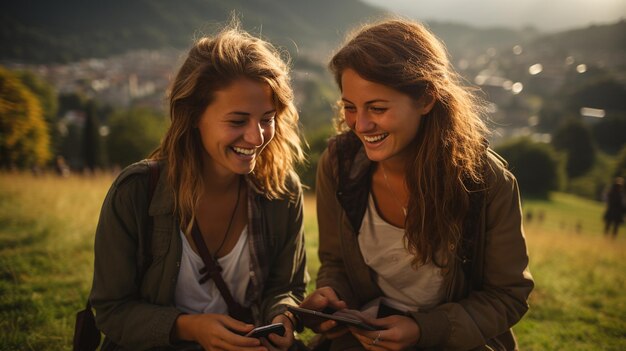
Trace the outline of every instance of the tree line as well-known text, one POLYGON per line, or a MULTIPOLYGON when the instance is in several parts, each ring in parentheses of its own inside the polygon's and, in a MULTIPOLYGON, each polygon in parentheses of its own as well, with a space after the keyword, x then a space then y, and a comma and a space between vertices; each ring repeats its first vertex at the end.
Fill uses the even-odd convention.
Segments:
POLYGON ((161 112, 139 107, 132 107, 128 109, 115 109, 108 105, 103 105, 78 93, 58 94, 53 87, 29 71, 10 71, 0 66, 0 167, 5 170, 20 169, 31 169, 35 170, 55 167, 60 160, 74 170, 80 172, 93 172, 100 169, 120 168, 143 158, 157 146, 167 126, 167 119, 161 112))
MULTIPOLYGON (((104 105, 76 93, 58 94, 54 88, 31 72, 13 71, 0 67, 0 168, 5 169, 33 169, 54 168, 60 160, 77 172, 92 172, 102 169, 119 169, 145 157, 158 145, 168 125, 168 119, 162 112, 140 107, 120 108, 104 105)), ((579 90, 571 94, 574 98, 565 96, 549 104, 541 113, 557 113, 561 123, 556 124, 557 118, 551 120, 556 126, 552 131, 552 139, 548 142, 536 141, 529 137, 517 138, 493 146, 509 163, 509 167, 516 176, 524 196, 547 197, 551 191, 559 190, 597 199, 614 176, 626 176, 626 118, 618 113, 591 125, 585 123, 573 112, 577 107, 571 107, 574 101, 603 98, 597 89, 589 89, 583 97, 579 90)), ((319 116, 316 123, 304 122, 304 134, 308 147, 308 163, 300 167, 299 171, 304 184, 314 189, 316 163, 327 144, 327 140, 334 132, 331 123, 321 124, 319 116)), ((313 118, 304 113, 307 120, 313 118)))

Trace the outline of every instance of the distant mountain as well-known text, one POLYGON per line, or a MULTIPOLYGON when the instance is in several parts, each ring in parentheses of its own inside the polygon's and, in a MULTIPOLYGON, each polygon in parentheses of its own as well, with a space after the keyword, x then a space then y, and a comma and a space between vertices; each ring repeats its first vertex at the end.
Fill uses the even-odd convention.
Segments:
POLYGON ((473 57, 485 52, 487 49, 492 48, 498 49, 503 47, 510 48, 517 44, 531 40, 539 36, 541 34, 534 29, 518 30, 504 27, 480 28, 469 25, 457 23, 431 21, 426 24, 445 44, 453 59, 473 57))
POLYGON ((622 20, 613 24, 601 25, 593 25, 586 28, 566 31, 554 34, 541 36, 530 44, 539 48, 550 48, 554 51, 568 51, 588 55, 592 55, 595 53, 604 54, 608 52, 619 52, 626 53, 626 21, 622 20))
POLYGON ((384 11, 355 0, 253 0, 190 0, 182 1, 160 0, 116 0, 96 1, 74 0, 55 1, 43 0, 22 0, 18 1, 2 1, 0 8, 0 60, 7 60, 34 63, 67 62, 89 57, 105 57, 135 49, 186 48, 191 44, 194 38, 226 22, 234 10, 238 14, 247 30, 264 36, 294 52, 300 50, 314 52, 337 43, 345 29, 365 19, 381 16, 384 11))
POLYGON ((606 24, 616 22, 626 17, 626 8, 624 0, 606 0, 584 1, 562 0, 528 0, 518 1, 484 0, 477 1, 457 0, 422 1, 410 0, 364 0, 364 2, 413 18, 429 21, 443 21, 468 24, 474 27, 505 27, 515 28, 534 27, 543 32, 559 32, 571 29, 586 27, 592 24, 606 24))

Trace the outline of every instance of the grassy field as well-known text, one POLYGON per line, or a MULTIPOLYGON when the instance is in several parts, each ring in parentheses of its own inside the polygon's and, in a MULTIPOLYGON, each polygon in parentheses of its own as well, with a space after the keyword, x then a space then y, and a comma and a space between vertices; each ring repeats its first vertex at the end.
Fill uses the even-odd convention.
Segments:
MULTIPOLYGON (((112 180, 111 176, 57 178, 52 176, 34 177, 28 174, 14 174, 0 173, 0 350, 70 350, 75 312, 83 306, 91 282, 93 234, 102 200, 112 180)), ((515 328, 522 350, 626 350, 626 248, 625 229, 621 227, 621 236, 614 240, 602 236, 601 204, 562 194, 554 194, 552 201, 524 201, 525 212, 533 214, 526 222, 526 232, 531 260, 531 267, 537 286, 531 297, 531 311, 515 328)), ((310 273, 313 279, 319 266, 316 255, 317 239, 314 198, 307 197, 305 203, 305 222, 310 273)))

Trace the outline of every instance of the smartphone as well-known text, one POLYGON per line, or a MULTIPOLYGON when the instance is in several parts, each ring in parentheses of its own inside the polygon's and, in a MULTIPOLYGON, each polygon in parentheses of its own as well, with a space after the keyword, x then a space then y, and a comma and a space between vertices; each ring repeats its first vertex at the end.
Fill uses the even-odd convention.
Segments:
POLYGON ((280 336, 284 336, 285 330, 283 323, 275 323, 273 324, 267 325, 254 328, 252 331, 249 332, 244 336, 256 338, 266 337, 270 334, 276 334, 280 336))
POLYGON ((287 306, 287 309, 299 318, 305 326, 310 325, 318 324, 327 320, 333 320, 341 325, 354 326, 361 329, 370 331, 381 330, 381 328, 367 324, 360 320, 342 316, 338 316, 318 311, 292 306, 287 306))

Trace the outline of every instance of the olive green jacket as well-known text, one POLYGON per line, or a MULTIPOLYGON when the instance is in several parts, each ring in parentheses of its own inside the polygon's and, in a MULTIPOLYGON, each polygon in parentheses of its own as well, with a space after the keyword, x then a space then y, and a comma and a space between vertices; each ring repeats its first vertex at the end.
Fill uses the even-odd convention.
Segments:
MULTIPOLYGON (((115 344, 129 350, 141 350, 153 348, 167 348, 178 344, 170 337, 176 319, 182 312, 174 306, 174 295, 182 252, 182 245, 178 220, 174 212, 173 193, 167 183, 166 168, 162 163, 159 181, 148 205, 148 163, 143 161, 132 165, 122 171, 112 185, 104 201, 96 233, 94 277, 90 300, 96 312, 97 327, 106 335, 105 345, 115 344)), ((303 298, 308 277, 306 271, 303 227, 302 190, 296 175, 289 177, 289 188, 294 195, 291 199, 268 199, 249 181, 248 204, 251 264, 249 268, 251 277, 246 294, 246 303, 251 305, 256 324, 266 322, 285 310, 285 305, 297 305, 303 298)))
MULTIPOLYGON (((410 313, 420 327, 421 333, 417 349, 454 350, 486 349, 507 350, 517 349, 516 343, 510 328, 519 321, 528 309, 527 299, 534 285, 532 278, 528 270, 528 257, 522 225, 521 207, 517 183, 513 175, 507 171, 503 162, 494 152, 488 151, 488 169, 486 176, 486 190, 478 218, 473 258, 481 288, 476 289, 465 275, 460 258, 452 266, 444 279, 445 302, 430 310, 410 313)), ((317 279, 317 287, 331 286, 351 308, 357 308, 383 294, 376 284, 373 271, 367 266, 361 254, 357 237, 363 216, 364 206, 359 199, 366 200, 374 164, 367 158, 360 141, 349 132, 331 140, 329 147, 322 155, 318 164, 316 188, 317 196, 317 210, 320 238, 319 254, 321 265, 317 279), (338 155, 350 164, 344 172, 339 172, 338 155)), ((332 350, 347 350, 359 344, 349 335, 334 342, 332 350)))

